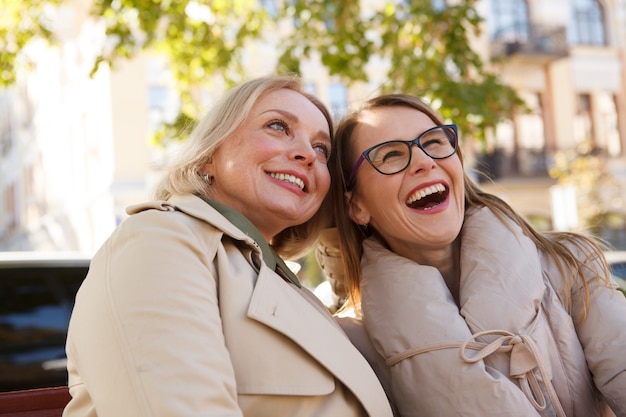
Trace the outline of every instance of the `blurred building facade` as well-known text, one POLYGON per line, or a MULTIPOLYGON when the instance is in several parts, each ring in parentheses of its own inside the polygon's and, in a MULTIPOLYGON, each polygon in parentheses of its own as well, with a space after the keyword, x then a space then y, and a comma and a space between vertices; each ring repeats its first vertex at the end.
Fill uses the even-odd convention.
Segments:
MULTIPOLYGON (((90 0, 67 0, 57 13, 59 45, 51 47, 35 43, 26 52, 36 63, 30 71, 19 74, 17 85, 0 93, 0 250, 77 250, 93 253, 125 215, 124 208, 149 197, 158 173, 155 165, 163 155, 148 144, 153 127, 177 112, 172 81, 159 60, 145 56, 120 64, 112 71, 103 66, 91 77, 94 47, 105 42, 101 26, 89 16, 90 0)), ((531 111, 497 127, 478 156, 494 179, 531 179, 542 184, 539 188, 522 181, 519 190, 489 186, 523 212, 550 212, 550 188, 554 183, 546 173, 557 153, 586 145, 606 153, 611 160, 620 161, 626 153, 626 0, 479 0, 476 7, 485 20, 483 33, 475 39, 475 47, 487 61, 494 59, 493 69, 524 98, 531 111)), ((371 82, 348 89, 343 83, 328 76, 320 63, 310 62, 303 67, 303 76, 310 91, 318 95, 338 118, 352 105, 376 93, 385 62, 373 62, 371 82)), ((256 76, 271 73, 276 50, 272 45, 257 43, 244 55, 256 76)), ((441 8, 446 1, 433 1, 441 8)))
POLYGON ((31 61, 31 70, 18 72, 16 86, 0 92, 0 250, 49 250, 91 248, 100 234, 110 230, 113 203, 109 190, 110 180, 113 174, 113 149, 111 123, 110 76, 105 67, 90 79, 89 73, 94 61, 92 45, 102 43, 103 37, 97 26, 83 24, 87 18, 89 2, 76 1, 57 10, 55 32, 59 38, 59 45, 51 49, 44 41, 30 43, 23 54, 23 58, 31 61))
POLYGON ((31 64, 27 71, 19 71, 17 82, 13 87, 0 91, 0 250, 58 250, 92 253, 103 243, 123 215, 123 208, 129 200, 135 202, 146 194, 151 172, 151 157, 147 136, 149 112, 148 99, 148 81, 142 59, 122 64, 113 72, 103 65, 91 77, 97 46, 105 43, 104 30, 89 14, 92 2, 88 0, 69 0, 56 10, 53 19, 55 23, 54 30, 59 42, 51 46, 42 41, 30 44, 22 54, 31 64))
POLYGON ((516 89, 529 108, 529 113, 513 115, 511 122, 501 124, 487 142, 481 160, 492 177, 507 184, 506 190, 500 187, 487 185, 493 191, 498 191, 527 216, 543 216, 551 222, 550 227, 566 229, 583 226, 584 211, 626 211, 624 191, 626 144, 626 0, 481 0, 477 9, 486 18, 483 34, 476 42, 484 58, 492 60, 494 69, 506 83, 516 89), (589 168, 602 169, 615 177, 605 185, 595 184, 589 187, 606 187, 606 192, 589 190, 596 198, 582 203, 584 207, 576 212, 576 197, 567 190, 554 187, 554 180, 549 182, 548 169, 565 160, 570 164, 589 163, 579 158, 585 155, 603 160, 607 166, 589 168))
POLYGON ((515 115, 511 123, 500 126, 488 146, 506 153, 508 164, 499 168, 520 175, 531 175, 545 170, 546 163, 557 151, 583 145, 603 151, 612 156, 622 156, 626 148, 626 3, 622 0, 492 0, 482 2, 478 8, 486 17, 486 26, 480 48, 486 57, 495 60, 494 68, 505 82, 517 90, 528 105, 531 113, 515 115))

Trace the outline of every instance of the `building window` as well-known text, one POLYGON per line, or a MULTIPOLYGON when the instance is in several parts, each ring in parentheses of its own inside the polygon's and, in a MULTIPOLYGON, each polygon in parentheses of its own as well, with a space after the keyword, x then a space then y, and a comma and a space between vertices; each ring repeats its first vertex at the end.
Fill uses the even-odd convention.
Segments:
POLYGON ((527 5, 524 0, 492 0, 491 4, 493 20, 491 27, 491 38, 497 40, 511 42, 524 42, 528 40, 529 36, 529 23, 528 18, 527 5))
POLYGON ((532 176, 539 175, 546 175, 548 168, 548 162, 546 159, 546 140, 542 100, 541 94, 536 92, 520 92, 520 95, 524 100, 530 111, 516 116, 517 143, 519 147, 519 152, 517 161, 520 174, 532 176))
POLYGON ((598 124, 597 128, 598 144, 601 148, 606 149, 609 155, 616 156, 621 155, 621 147, 619 130, 618 126, 617 103, 617 97, 609 92, 598 92, 595 96, 595 100, 597 111, 596 119, 598 124))
POLYGON ((12 147, 14 131, 13 126, 13 119, 14 117, 11 110, 12 106, 12 103, 8 96, 0 97, 0 157, 7 156, 12 147))
POLYGON ((545 139, 543 117, 543 112, 540 93, 531 92, 521 92, 520 95, 524 100, 530 111, 519 115, 516 120, 519 138, 519 143, 522 147, 536 151, 542 151, 545 147, 545 139))
POLYGON ((590 94, 579 94, 577 97, 577 104, 576 115, 574 121, 574 141, 576 145, 578 145, 586 142, 591 143, 593 138, 592 134, 593 130, 591 107, 591 98, 590 94))
POLYGON ((347 89, 345 85, 341 83, 329 83, 328 89, 329 109, 334 120, 338 120, 344 116, 347 112, 348 106, 347 93, 347 89))
POLYGON ((572 17, 568 33, 570 44, 579 45, 606 45, 603 12, 602 7, 597 0, 570 0, 572 9, 572 17))
MULTIPOLYGON (((15 184, 12 183, 3 189, 3 207, 5 215, 3 216, 2 223, 2 228, 0 228, 8 237, 17 231, 18 225, 18 216, 19 214, 17 204, 16 189, 15 184)), ((0 235, 3 233, 0 230, 0 235)))

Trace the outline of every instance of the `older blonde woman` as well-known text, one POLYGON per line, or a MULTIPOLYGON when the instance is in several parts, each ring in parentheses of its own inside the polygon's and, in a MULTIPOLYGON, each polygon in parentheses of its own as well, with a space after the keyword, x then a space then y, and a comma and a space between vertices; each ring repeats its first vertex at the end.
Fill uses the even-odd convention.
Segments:
POLYGON ((332 148, 332 121, 326 109, 315 97, 305 93, 296 78, 270 77, 249 81, 229 91, 198 124, 158 188, 157 200, 131 207, 128 216, 94 257, 88 275, 78 293, 67 340, 69 383, 72 399, 64 411, 65 417, 80 416, 118 417, 125 416, 329 416, 391 416, 390 405, 374 373, 318 300, 304 288, 280 257, 297 257, 309 248, 329 218, 324 204, 330 181, 327 164, 332 148))

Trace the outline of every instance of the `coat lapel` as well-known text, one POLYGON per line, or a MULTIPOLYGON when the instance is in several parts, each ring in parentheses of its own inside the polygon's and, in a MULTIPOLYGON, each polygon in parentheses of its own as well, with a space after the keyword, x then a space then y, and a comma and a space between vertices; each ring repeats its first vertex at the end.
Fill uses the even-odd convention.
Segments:
MULTIPOLYGON (((322 365, 348 388, 362 404, 368 415, 378 417, 393 417, 389 402, 381 385, 366 359, 362 356, 321 303, 317 302, 314 296, 305 290, 287 282, 267 267, 264 263, 260 262, 261 266, 248 309, 248 316, 288 337, 322 365), (319 332, 311 329, 321 329, 321 337, 319 332)), ((177 209, 214 225, 231 237, 245 242, 255 249, 256 256, 260 256, 261 251, 256 242, 199 198, 194 196, 174 196, 167 202, 158 202, 160 209, 177 209)))
POLYGON ((248 316, 279 332, 288 337, 300 346, 348 387, 360 401, 370 416, 392 416, 391 410, 384 392, 369 364, 352 344, 331 316, 317 307, 307 294, 279 278, 263 264, 248 309, 248 316), (318 332, 311 329, 322 329, 323 335, 318 332))

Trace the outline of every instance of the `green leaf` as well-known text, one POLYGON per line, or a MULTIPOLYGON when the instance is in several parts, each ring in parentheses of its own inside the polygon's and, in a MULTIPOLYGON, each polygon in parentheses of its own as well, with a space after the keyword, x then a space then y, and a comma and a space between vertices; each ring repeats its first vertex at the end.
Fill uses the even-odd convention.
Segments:
MULTIPOLYGON (((197 90, 210 87, 216 76, 221 77, 228 86, 247 78, 241 55, 255 42, 270 42, 278 48, 278 60, 275 71, 280 74, 301 74, 301 63, 317 56, 329 74, 349 85, 368 80, 367 67, 376 60, 384 60, 390 64, 379 90, 386 92, 403 92, 419 95, 434 103, 443 116, 459 124, 463 132, 482 138, 485 132, 518 111, 524 111, 524 104, 514 91, 486 69, 486 65, 471 47, 470 39, 479 34, 482 20, 475 8, 476 0, 462 0, 439 11, 435 11, 430 0, 368 2, 369 8, 363 9, 359 0, 275 0, 276 15, 269 13, 258 0, 93 0, 92 16, 103 23, 108 37, 107 48, 99 51, 92 73, 102 64, 114 65, 118 60, 131 58, 143 51, 152 51, 166 55, 180 95, 185 118, 198 118, 203 111, 197 90)), ((7 86, 15 82, 15 70, 19 65, 27 65, 27 59, 18 59, 25 45, 34 39, 54 40, 45 11, 51 6, 57 7, 61 0, 0 0, 2 9, 0 32, 0 83, 7 86)), ((173 126, 165 126, 163 131, 173 135, 173 126)))

